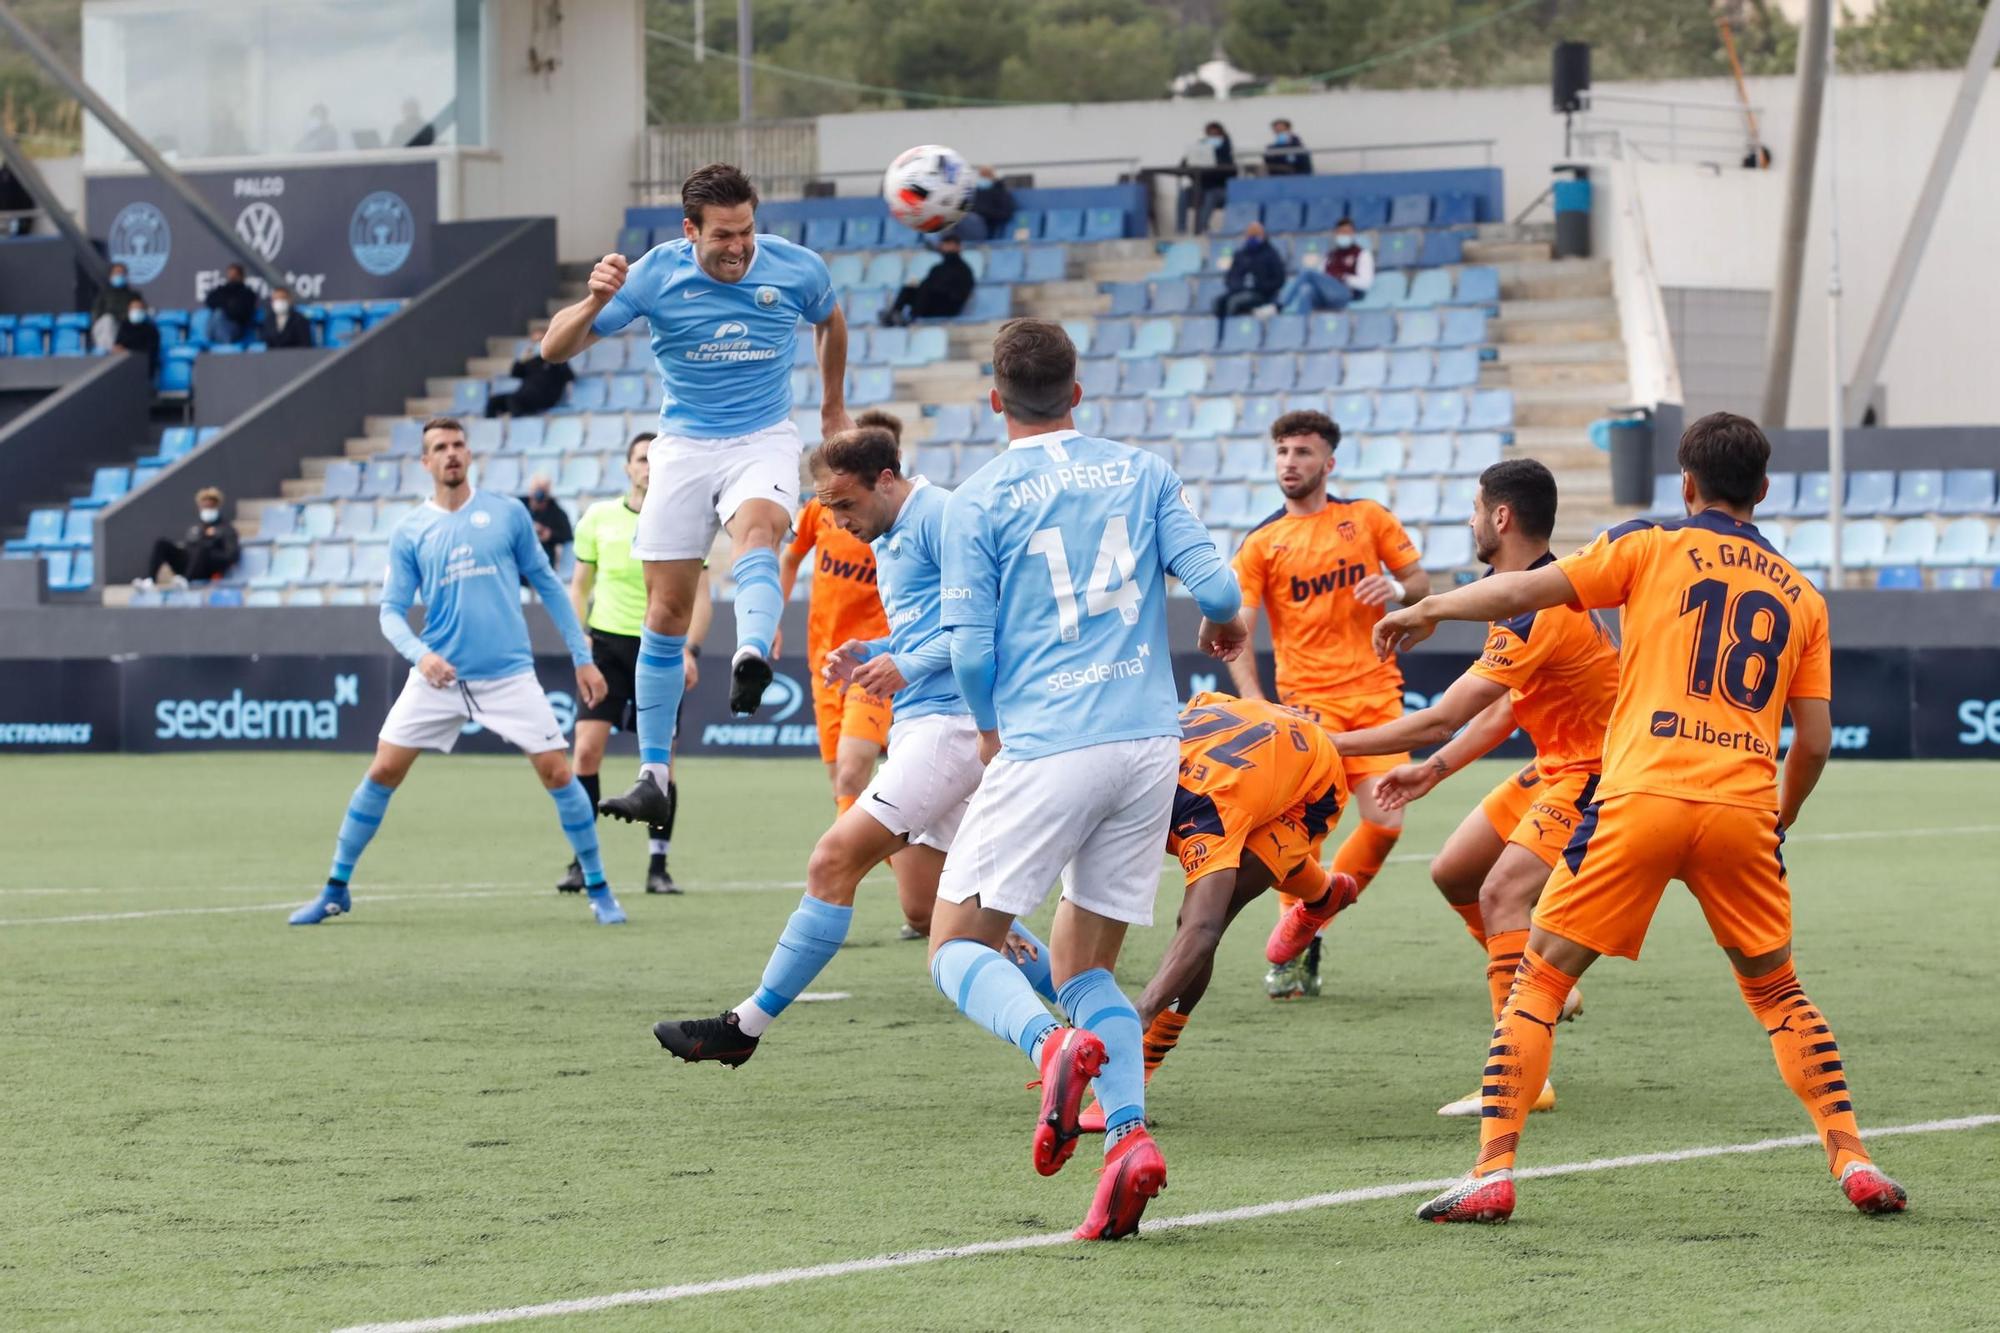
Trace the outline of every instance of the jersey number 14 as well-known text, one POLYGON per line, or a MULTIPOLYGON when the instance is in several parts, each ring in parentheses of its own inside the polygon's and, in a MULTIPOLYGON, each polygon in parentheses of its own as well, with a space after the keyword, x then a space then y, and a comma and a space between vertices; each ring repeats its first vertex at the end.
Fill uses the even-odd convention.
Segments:
MULTIPOLYGON (((1117 514, 1107 522, 1084 594, 1083 613, 1095 617, 1115 610, 1127 626, 1136 624, 1141 593, 1135 580, 1136 558, 1131 547, 1127 518, 1117 514)), ((1061 530, 1052 526, 1034 531, 1026 547, 1030 553, 1041 555, 1048 564, 1061 642, 1069 643, 1079 639, 1080 619, 1068 555, 1061 530)))

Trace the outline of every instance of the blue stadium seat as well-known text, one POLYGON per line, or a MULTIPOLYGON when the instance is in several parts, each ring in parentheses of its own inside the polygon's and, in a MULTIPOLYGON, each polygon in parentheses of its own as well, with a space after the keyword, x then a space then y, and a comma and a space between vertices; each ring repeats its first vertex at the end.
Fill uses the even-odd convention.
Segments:
POLYGON ((1084 241, 1121 239, 1125 234, 1125 215, 1122 209, 1116 208, 1099 207, 1086 210, 1081 236, 1084 241))
POLYGON ((369 300, 363 303, 363 329, 371 329, 400 313, 404 303, 400 299, 369 300))
POLYGON ((1376 249, 1376 260, 1378 267, 1378 286, 1384 274, 1380 270, 1411 268, 1418 264, 1421 252, 1421 233, 1413 230, 1382 231, 1376 249))
POLYGON ((943 442, 955 442, 970 438, 972 433, 972 415, 970 406, 960 404, 944 404, 938 406, 931 418, 933 440, 943 442))
POLYGON ((351 546, 344 542, 320 543, 313 548, 308 569, 299 581, 304 584, 321 585, 345 582, 350 576, 352 553, 351 546))
MULTIPOLYGON (((424 499, 433 493, 432 479, 417 459, 402 459, 401 463, 397 495, 413 499, 424 499)), ((300 518, 301 526, 305 522, 303 509, 300 518)))
POLYGON ((1307 316, 1307 347, 1317 350, 1342 350, 1349 347, 1354 320, 1345 314, 1335 313, 1315 313, 1307 316))
POLYGON ((1470 225, 1478 221, 1478 198, 1470 193, 1458 191, 1449 191, 1436 194, 1427 226, 1446 227, 1470 225))
POLYGON ((1332 415, 1344 434, 1354 434, 1367 431, 1372 427, 1374 416, 1374 403, 1372 398, 1364 393, 1343 393, 1334 398, 1334 409, 1332 415))
POLYGON ((1892 565, 1923 565, 1931 562, 1940 544, 1940 530, 1927 518, 1910 518, 1898 522, 1889 532, 1888 540, 1880 562, 1892 565))
POLYGON ((1237 429, 1238 435, 1256 436, 1259 462, 1254 475, 1265 475, 1271 470, 1269 457, 1265 452, 1271 427, 1283 410, 1281 400, 1266 397, 1250 397, 1241 405, 1237 429))
POLYGON ((1514 424, 1514 401, 1511 389, 1474 389, 1463 424, 1464 429, 1479 430, 1511 431, 1514 424))
POLYGON ((1416 310, 1402 313, 1398 320, 1397 346, 1406 348, 1413 347, 1429 347, 1437 345, 1441 339, 1441 323, 1437 312, 1429 310, 1416 310))
POLYGON ((1062 281, 1067 277, 1067 252, 1061 245, 1038 245, 1027 249, 1024 281, 1031 283, 1044 283, 1062 281))
POLYGON ((945 329, 935 326, 910 329, 907 347, 900 353, 892 353, 888 359, 892 366, 925 366, 945 360, 948 355, 948 336, 945 329))
POLYGON ((1190 276, 1200 273, 1205 268, 1205 259, 1202 245, 1199 241, 1187 240, 1179 240, 1166 243, 1161 247, 1161 267, 1150 276, 1155 279, 1190 276))
POLYGON ((1884 590, 1915 590, 1924 588, 1922 569, 1913 564, 1891 564, 1882 566, 1876 571, 1875 587, 1884 590))
POLYGON ((1348 202, 1348 216, 1358 230, 1371 230, 1388 226, 1390 214, 1390 200, 1377 196, 1352 197, 1348 202))
POLYGON ((1092 358, 1079 361, 1077 379, 1086 400, 1115 396, 1119 393, 1120 366, 1128 363, 1102 358, 1092 358))
POLYGON ((620 229, 615 240, 616 252, 630 259, 636 259, 650 249, 650 233, 646 228, 628 226, 620 229))
POLYGON ((1888 528, 1878 520, 1860 519, 1844 523, 1843 528, 1843 563, 1849 567, 1867 568, 1883 564, 1888 542, 1888 528))
POLYGON ((1295 387, 1303 391, 1330 392, 1338 386, 1342 371, 1341 358, 1338 352, 1327 351, 1308 353, 1300 358, 1298 373, 1295 387))
MULTIPOLYGON (((1822 518, 1830 512, 1830 480, 1826 471, 1799 473, 1797 494, 1792 510, 1795 516, 1803 518, 1822 518)), ((1824 560, 1813 563, 1821 564, 1824 560)))
POLYGON ((982 286, 975 289, 965 308, 957 318, 965 322, 986 322, 1004 320, 1011 317, 1013 293, 1011 286, 982 286))
POLYGON ((1305 229, 1305 210, 1303 201, 1295 199, 1274 199, 1265 204, 1263 222, 1271 232, 1296 232, 1305 229))
POLYGON ((484 416, 488 397, 488 386, 484 380, 462 379, 455 383, 450 408, 453 414, 461 416, 484 416))
POLYGON ((1487 468, 1503 460, 1503 444, 1498 432, 1464 432, 1457 436, 1451 471, 1456 475, 1475 478, 1487 468))
POLYGON ((1942 469, 1917 469, 1898 473, 1893 503, 1886 512, 1899 517, 1908 517, 1929 514, 1937 511, 1942 498, 1944 479, 1942 469))
POLYGON ((1400 271, 1378 271, 1375 280, 1367 292, 1353 303, 1356 310, 1382 310, 1402 305, 1407 295, 1407 278, 1400 271))
POLYGON ((195 361, 200 354, 199 349, 186 345, 164 349, 155 381, 156 392, 164 395, 184 396, 192 392, 192 380, 195 361))
POLYGON ((1455 300, 1461 304, 1497 305, 1501 298, 1500 284, 1497 269, 1486 265, 1464 267, 1458 272, 1455 300))
POLYGON ((804 234, 804 244, 809 248, 820 251, 840 248, 842 233, 842 219, 836 217, 816 216, 806 219, 804 234))
POLYGON ((805 408, 819 407, 822 400, 823 386, 817 370, 812 368, 795 368, 791 373, 792 397, 795 406, 805 408))
POLYGON ((1052 242, 1067 242, 1082 240, 1085 217, 1083 210, 1071 208, 1048 209, 1044 214, 1040 239, 1052 242))
POLYGON ((980 280, 997 285, 1011 285, 1025 280, 1026 264, 1026 252, 1022 247, 1002 245, 984 251, 986 262, 986 269, 980 280))
POLYGON ((1145 437, 1148 427, 1145 399, 1112 399, 1106 401, 1103 426, 1105 435, 1115 440, 1128 441, 1145 437))
POLYGON ((13 337, 18 324, 18 315, 0 312, 0 357, 11 355, 13 337))
MULTIPOLYGON (((1163 318, 1147 319, 1138 324, 1130 346, 1118 353, 1121 357, 1161 356, 1175 352, 1176 329, 1174 321, 1163 318)), ((1187 321, 1191 324, 1204 324, 1208 321, 1187 321)))
MULTIPOLYGON (((481 489, 507 494, 519 494, 523 488, 522 461, 519 457, 504 455, 485 458, 478 463, 479 485, 481 489)), ((361 536, 366 534, 356 533, 349 535, 361 536)))
POLYGON ((1436 434, 1420 434, 1411 437, 1406 457, 1401 470, 1412 475, 1440 476, 1450 471, 1453 445, 1447 436, 1436 434))
POLYGON ((89 350, 88 339, 90 319, 87 314, 80 312, 66 312, 56 316, 53 326, 52 354, 58 356, 74 356, 87 354, 89 350))
POLYGON ((1197 317, 1179 320, 1171 351, 1178 355, 1197 355, 1214 353, 1218 348, 1219 333, 1215 320, 1197 317))
POLYGON ((131 488, 131 474, 128 468, 120 466, 95 468, 91 492, 86 496, 72 501, 72 509, 92 509, 105 507, 126 495, 131 488))
POLYGON ((602 458, 595 454, 579 454, 565 458, 555 483, 558 493, 572 497, 589 497, 605 487, 602 458))
POLYGON ((1431 385, 1440 388, 1468 388, 1476 386, 1480 372, 1480 355, 1478 349, 1469 347, 1440 349, 1431 385))
POLYGON ((1222 335, 1218 345, 1218 352, 1225 354, 1237 354, 1255 352, 1261 348, 1264 329, 1264 321, 1256 316, 1242 315, 1224 321, 1222 335))
POLYGON ((1239 238, 1250 223, 1262 221, 1262 203, 1252 200, 1230 201, 1225 207, 1220 229, 1223 236, 1230 238, 1239 238))
POLYGON ((1990 542, 1987 525, 1983 519, 1976 517, 1965 517, 1952 520, 1946 524, 1931 558, 1924 563, 1940 566, 1977 564, 1985 561, 1990 542))
POLYGON ((1851 517, 1862 518, 1884 513, 1893 502, 1895 486, 1895 472, 1884 470, 1857 470, 1847 475, 1845 513, 1851 517))
POLYGON ((844 248, 871 248, 883 244, 884 234, 884 218, 880 215, 849 216, 842 226, 841 241, 844 248))
POLYGON ((1222 469, 1222 438, 1233 432, 1236 413, 1233 402, 1224 399, 1198 402, 1195 411, 1196 424, 1200 425, 1209 401, 1219 401, 1228 408, 1228 427, 1220 430, 1211 429, 1192 434, 1179 445, 1176 467, 1186 481, 1205 481, 1217 479, 1222 469))
POLYGON ((607 409, 613 411, 643 411, 653 404, 648 378, 637 374, 622 374, 611 376, 605 403, 607 409))
MULTIPOLYGON (((1198 357, 1177 357, 1166 361, 1164 380, 1151 391, 1164 396, 1191 396, 1201 394, 1209 390, 1209 365, 1205 359, 1198 357)), ((1143 363, 1125 362, 1128 374, 1132 367, 1143 363)))
MULTIPOLYGON (((1212 397, 1196 400, 1189 421, 1177 429, 1175 434, 1182 439, 1211 442, 1199 456, 1207 459, 1216 446, 1212 442, 1233 433, 1237 424, 1237 412, 1234 400, 1227 398, 1212 397)), ((1183 446, 1183 468, 1189 452, 1183 446)), ((1203 475, 1212 469, 1212 464, 1204 469, 1203 475)))
POLYGON ((1289 393, 1297 386, 1297 358, 1287 353, 1274 355, 1268 353, 1256 359, 1252 393, 1289 393))
MULTIPOLYGON (((1130 321, 1106 321, 1093 327, 1085 325, 1089 331, 1084 343, 1079 345, 1087 355, 1094 357, 1108 357, 1120 355, 1131 348, 1135 334, 1135 325, 1130 321)), ((1170 326, 1167 334, 1171 337, 1173 331, 1170 326)), ((1171 344, 1167 350, 1172 350, 1171 344)))
POLYGON ((287 588, 304 580, 309 568, 311 553, 306 545, 289 545, 277 548, 272 554, 266 572, 250 581, 252 588, 287 588))
POLYGON ((1211 393, 1236 395, 1248 393, 1252 372, 1252 358, 1239 356, 1216 357, 1208 365, 1206 389, 1211 393))
POLYGON ((1433 363, 1430 351, 1420 348, 1409 348, 1396 351, 1389 356, 1386 386, 1393 389, 1419 389, 1431 387, 1433 363))
POLYGON ((912 465, 913 473, 941 483, 953 474, 956 464, 956 448, 950 444, 925 444, 917 447, 912 465))
POLYGON ((1386 386, 1388 375, 1388 359, 1386 353, 1379 351, 1349 352, 1343 359, 1343 377, 1341 387, 1348 391, 1381 389, 1386 386))
POLYGON ((843 253, 830 256, 826 260, 830 277, 836 290, 844 290, 861 285, 866 268, 864 256, 854 253, 843 253))
POLYGON ((804 232, 804 222, 797 218, 785 218, 770 223, 770 233, 797 244, 803 244, 804 232))
POLYGON ((1458 231, 1433 229, 1421 233, 1422 239, 1416 262, 1419 266, 1427 268, 1458 264, 1462 261, 1465 235, 1458 231))
MULTIPOLYGON (((365 307, 359 302, 340 302, 326 304, 328 322, 326 332, 327 343, 331 346, 343 346, 361 333, 365 325, 365 307)), ((190 339, 195 341, 197 333, 206 328, 200 320, 190 322, 189 329, 190 339)))
POLYGON ((322 493, 326 498, 348 500, 360 495, 361 465, 354 460, 342 458, 329 461, 323 478, 322 493))
POLYGON ((1814 570, 1824 568, 1831 560, 1831 536, 1830 525, 1826 520, 1816 519, 1795 524, 1786 545, 1785 556, 1795 567, 1814 570))
POLYGON ((1019 242, 1032 242, 1042 238, 1043 232, 1043 214, 1041 210, 1024 208, 1017 210, 1007 227, 1007 238, 1019 242))
POLYGON ((60 541, 60 548, 75 550, 92 547, 94 543, 94 526, 93 511, 84 508, 72 507, 65 512, 63 529, 60 541))
POLYGON ((1401 439, 1395 436, 1368 436, 1361 439, 1356 445, 1342 448, 1337 454, 1337 475, 1343 482, 1380 479, 1403 471, 1404 448, 1401 439))
POLYGON ((1372 429, 1383 433, 1411 431, 1417 429, 1422 403, 1418 394, 1413 392, 1384 392, 1376 396, 1372 429))
POLYGON ((1449 307, 1443 310, 1437 345, 1447 347, 1479 347, 1487 342, 1488 315, 1484 309, 1464 307, 1449 307))
POLYGON ((1072 418, 1081 433, 1095 437, 1102 437, 1104 420, 1102 402, 1086 399, 1073 408, 1072 418))
POLYGON ((1452 298, 1452 280, 1449 272, 1442 269, 1426 269, 1415 274, 1410 283, 1405 305, 1413 307, 1435 307, 1449 304, 1452 298))
POLYGON ((1996 506, 1996 474, 1992 468, 1952 469, 1945 473, 1939 512, 1948 515, 1990 514, 2000 511, 1996 506))
POLYGON ((1368 349, 1385 348, 1393 343, 1396 335, 1396 324, 1394 314, 1387 310, 1362 309, 1352 313, 1349 346, 1355 349, 1368 349))
POLYGON ((1390 507, 1400 521, 1406 524, 1428 523, 1439 516, 1440 485, 1435 479, 1406 477, 1395 482, 1392 489, 1392 501, 1390 507))
POLYGON ((506 423, 503 445, 504 450, 511 453, 520 453, 546 447, 549 422, 542 416, 509 419, 506 423))
POLYGON ((1477 482, 1467 478, 1448 478, 1441 484, 1438 514, 1439 519, 1445 521, 1464 522, 1471 517, 1478 492, 1477 482))
MULTIPOLYGON (((13 338, 12 355, 23 358, 30 358, 48 355, 53 336, 53 318, 46 314, 21 315, 16 324, 13 338)), ((165 341, 163 329, 163 346, 165 341)))
MULTIPOLYGON (((900 252, 889 251, 872 256, 868 262, 861 281, 869 285, 898 289, 904 282, 905 258, 900 252)), ((932 263, 926 265, 926 269, 933 267, 932 263)), ((979 252, 973 252, 975 258, 979 252)))
POLYGON ((1118 393, 1127 396, 1145 395, 1161 388, 1164 381, 1164 370, 1162 358, 1154 356, 1128 358, 1122 361, 1118 393))
POLYGON ((1151 283, 1147 313, 1161 315, 1177 315, 1187 313, 1193 308, 1189 283, 1184 279, 1169 279, 1151 283))
POLYGON ((1303 228, 1310 232, 1330 232, 1345 214, 1346 200, 1324 195, 1316 195, 1306 201, 1303 228))
POLYGON ((12 555, 32 554, 44 550, 55 549, 61 546, 65 513, 63 509, 50 507, 31 510, 24 537, 6 540, 5 553, 12 555))
POLYGON ((94 553, 87 549, 51 553, 47 558, 49 565, 49 588, 55 591, 81 591, 91 587, 94 580, 94 553))
POLYGON ((185 426, 167 427, 162 433, 157 457, 164 461, 173 461, 185 456, 193 451, 196 441, 196 432, 194 428, 185 426))
POLYGON ((1192 422, 1192 403, 1186 398, 1153 398, 1148 401, 1148 426, 1143 438, 1152 439, 1162 439, 1169 438, 1189 428, 1192 422))
POLYGON ((1428 528, 1422 539, 1421 565, 1428 572, 1441 573, 1463 568, 1476 562, 1470 526, 1461 523, 1428 528))
MULTIPOLYGON (((1234 480, 1245 480, 1262 475, 1269 469, 1269 459, 1264 442, 1260 439, 1235 438, 1227 442, 1223 448, 1221 461, 1216 476, 1234 480)), ((1239 413, 1237 430, 1240 437, 1245 425, 1243 413, 1239 413)))
POLYGON ((1304 316, 1296 314, 1275 314, 1266 320, 1263 348, 1266 352, 1289 352, 1302 350, 1306 343, 1306 322, 1304 316))
POLYGON ((1394 228, 1416 228, 1428 226, 1431 222, 1432 200, 1430 195, 1412 193, 1395 196, 1392 201, 1387 226, 1394 228))
POLYGON ((621 372, 627 368, 628 348, 635 346, 634 341, 619 337, 603 339, 589 347, 578 360, 574 368, 579 373, 610 373, 621 372))
POLYGON ((1247 526, 1256 521, 1251 507, 1250 490, 1247 486, 1222 483, 1207 486, 1201 518, 1212 527, 1247 526))

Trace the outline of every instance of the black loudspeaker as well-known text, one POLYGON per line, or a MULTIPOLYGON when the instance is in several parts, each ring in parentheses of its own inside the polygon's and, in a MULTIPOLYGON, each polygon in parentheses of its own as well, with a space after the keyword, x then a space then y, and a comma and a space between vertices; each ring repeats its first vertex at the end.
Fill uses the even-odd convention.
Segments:
POLYGON ((1583 109, 1582 94, 1591 89, 1590 44, 1579 42, 1561 42, 1554 47, 1552 53, 1552 90, 1553 110, 1558 113, 1573 113, 1583 109))

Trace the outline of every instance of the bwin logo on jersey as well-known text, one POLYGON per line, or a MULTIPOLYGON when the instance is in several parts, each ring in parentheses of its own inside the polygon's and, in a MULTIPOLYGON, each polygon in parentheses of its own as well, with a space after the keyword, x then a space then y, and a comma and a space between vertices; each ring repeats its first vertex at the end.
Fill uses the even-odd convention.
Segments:
POLYGON ((712 335, 712 339, 718 341, 729 339, 746 337, 750 333, 747 325, 738 321, 726 321, 719 324, 712 335))
POLYGON ((150 203, 139 202, 128 205, 116 215, 106 238, 110 261, 126 265, 131 285, 138 286, 154 281, 165 268, 171 254, 171 230, 162 211, 150 203))
POLYGON ((349 223, 350 248, 357 263, 372 276, 385 276, 401 269, 413 250, 416 230, 414 216, 409 206, 400 196, 390 191, 376 191, 364 197, 355 208, 349 223))
POLYGON ((259 200, 251 203, 242 210, 234 226, 235 234, 266 260, 275 260, 282 248, 285 234, 282 217, 270 203, 259 200))

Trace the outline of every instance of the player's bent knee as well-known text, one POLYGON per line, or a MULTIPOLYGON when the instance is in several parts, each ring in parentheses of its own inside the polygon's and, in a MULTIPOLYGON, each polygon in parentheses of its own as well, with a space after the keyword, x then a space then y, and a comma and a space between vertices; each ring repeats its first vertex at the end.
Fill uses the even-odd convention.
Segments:
POLYGON ((806 892, 814 898, 840 906, 852 906, 859 883, 873 865, 857 848, 838 836, 835 829, 822 836, 810 856, 807 867, 806 892))

